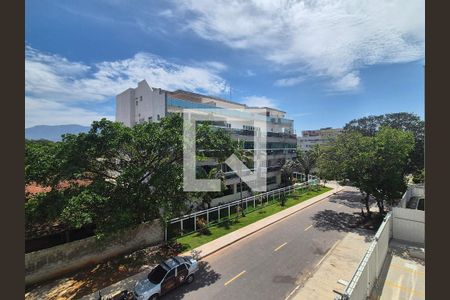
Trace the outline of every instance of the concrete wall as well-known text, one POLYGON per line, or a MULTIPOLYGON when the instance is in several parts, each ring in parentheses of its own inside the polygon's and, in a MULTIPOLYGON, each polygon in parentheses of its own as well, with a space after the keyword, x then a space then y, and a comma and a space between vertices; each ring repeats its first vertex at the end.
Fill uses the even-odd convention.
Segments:
POLYGON ((135 90, 135 99, 134 103, 135 107, 135 114, 134 118, 137 123, 141 120, 145 121, 149 121, 150 116, 153 121, 158 121, 158 117, 163 118, 166 114, 166 92, 160 89, 153 89, 149 86, 145 80, 138 83, 138 86, 135 90), (136 107, 136 100, 138 104, 136 107))
POLYGON ((365 255, 361 261, 357 269, 347 287, 344 296, 340 299, 351 300, 359 300, 368 299, 368 298, 380 275, 388 250, 389 241, 391 237, 391 229, 393 225, 391 212, 387 214, 376 234, 365 255))
POLYGON ((132 99, 134 99, 134 89, 130 88, 116 96, 116 112, 115 121, 121 122, 125 125, 130 127, 135 124, 134 121, 134 115, 135 113, 132 99))
POLYGON ((132 126, 143 121, 149 121, 149 117, 153 121, 158 121, 158 117, 163 118, 166 114, 166 91, 159 89, 152 89, 145 80, 140 82, 139 81, 137 88, 134 89, 130 88, 116 96, 116 121, 122 122, 127 126, 132 126))
POLYGON ((87 266, 98 263, 108 258, 137 249, 156 244, 164 240, 164 230, 162 225, 158 219, 152 222, 140 225, 135 229, 122 233, 103 241, 97 241, 95 237, 88 238, 60 245, 50 248, 25 254, 25 284, 27 285, 41 282, 87 266))
POLYGON ((393 210, 393 238, 400 240, 423 244, 425 243, 425 212, 421 210, 410 209, 398 207, 394 207, 393 210))

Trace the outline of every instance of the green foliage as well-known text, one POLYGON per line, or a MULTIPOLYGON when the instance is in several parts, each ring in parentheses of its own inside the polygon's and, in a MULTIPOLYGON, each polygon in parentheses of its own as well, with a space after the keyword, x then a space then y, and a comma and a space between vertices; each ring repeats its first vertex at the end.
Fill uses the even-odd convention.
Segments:
POLYGON ((40 193, 36 195, 30 199, 25 203, 25 215, 26 227, 29 228, 34 224, 43 223, 50 220, 51 221, 57 220, 64 208, 66 204, 66 199, 61 192, 57 191, 53 191, 46 193, 40 193))
POLYGON ((304 151, 299 149, 297 149, 297 155, 295 159, 296 165, 300 171, 304 173, 307 177, 317 165, 317 161, 320 155, 320 148, 317 146, 313 148, 314 149, 304 151))
POLYGON ((306 177, 316 168, 318 159, 320 154, 320 151, 318 147, 316 147, 311 150, 303 150, 297 149, 297 154, 295 158, 291 160, 286 160, 281 169, 281 181, 284 186, 291 185, 294 183, 294 179, 293 172, 300 172, 305 173, 306 177))
POLYGON ((412 133, 387 127, 383 127, 373 136, 365 136, 359 132, 355 131, 349 131, 340 135, 330 146, 324 148, 319 160, 319 167, 325 179, 349 180, 364 193, 366 194, 365 201, 367 211, 370 214, 368 203, 370 194, 375 197, 381 213, 384 213, 384 203, 392 204, 394 200, 398 198, 405 189, 405 176, 408 165, 409 154, 414 150, 414 139, 412 133))
POLYGON ((383 127, 388 127, 410 132, 414 135, 415 145, 414 150, 409 153, 409 160, 407 168, 407 172, 414 173, 418 172, 424 168, 424 158, 425 136, 425 125, 424 121, 420 119, 420 117, 414 114, 402 112, 403 113, 396 113, 374 116, 370 116, 353 120, 348 123, 344 126, 344 131, 355 131, 359 132, 365 136, 373 136, 383 127))
POLYGON ((293 172, 297 170, 297 165, 295 161, 291 160, 286 160, 282 167, 281 168, 281 182, 283 186, 288 186, 293 184, 294 179, 293 172))
MULTIPOLYGON (((51 193, 34 197, 28 201, 26 209, 30 222, 48 222, 57 219, 75 227, 95 223, 98 236, 109 234, 157 218, 168 219, 184 211, 191 195, 183 191, 183 146, 182 142, 183 122, 181 116, 175 114, 164 118, 158 123, 147 122, 130 127, 104 119, 93 122, 90 132, 63 136, 62 142, 42 145, 27 144, 25 173, 27 182, 35 182, 44 186, 50 185, 55 196, 51 197, 51 193), (71 183, 68 187, 58 188, 59 182, 67 182, 71 183), (55 209, 51 208, 53 201, 58 204, 55 209), (87 183, 81 185, 76 182, 87 183)), ((225 131, 215 130, 211 126, 203 125, 197 127, 198 146, 202 149, 206 149, 217 154, 219 150, 232 154, 235 145, 225 131)))
POLYGON ((52 186, 56 184, 54 174, 60 162, 59 157, 57 156, 60 144, 59 143, 43 140, 26 140, 25 147, 25 183, 27 184, 33 182, 40 182, 46 186, 52 186))
POLYGON ((413 177, 412 179, 413 183, 417 184, 420 183, 424 183, 425 181, 425 171, 423 168, 421 171, 417 172, 414 175, 413 173, 413 177))

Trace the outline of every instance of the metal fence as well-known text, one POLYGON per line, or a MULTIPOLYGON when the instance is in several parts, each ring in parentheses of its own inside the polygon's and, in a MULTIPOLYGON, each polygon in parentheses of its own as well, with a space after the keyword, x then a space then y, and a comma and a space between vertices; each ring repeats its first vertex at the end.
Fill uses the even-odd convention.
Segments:
POLYGON ((366 253, 360 263, 350 282, 349 282, 343 295, 335 298, 341 300, 362 300, 368 299, 380 275, 388 251, 389 241, 392 236, 392 214, 388 213, 384 219, 366 253))
POLYGON ((238 210, 243 209, 245 213, 248 213, 278 202, 288 195, 290 195, 296 191, 307 191, 308 187, 316 185, 320 182, 315 176, 310 176, 308 181, 303 183, 277 189, 266 192, 230 202, 217 206, 172 219, 168 221, 165 230, 165 239, 168 240, 195 232, 211 226, 219 224, 238 217, 238 210))

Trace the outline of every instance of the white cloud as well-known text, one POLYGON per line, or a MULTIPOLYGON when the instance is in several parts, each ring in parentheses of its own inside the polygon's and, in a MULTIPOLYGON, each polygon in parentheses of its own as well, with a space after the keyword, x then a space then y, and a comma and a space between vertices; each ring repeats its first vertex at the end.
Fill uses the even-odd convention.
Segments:
POLYGON ((293 86, 298 84, 302 82, 306 79, 304 76, 300 76, 296 77, 284 78, 276 80, 274 84, 276 86, 284 87, 293 86))
POLYGON ((352 72, 347 74, 341 78, 337 79, 332 83, 333 89, 334 90, 340 92, 338 91, 343 91, 354 90, 358 88, 360 84, 360 79, 357 73, 358 72, 352 72))
POLYGON ((255 107, 266 107, 277 108, 277 101, 266 97, 264 96, 247 96, 246 98, 245 96, 242 102, 242 103, 248 105, 246 106, 255 107))
MULTIPOLYGON (((357 71, 363 66, 376 64, 410 62, 424 57, 424 0, 395 0, 363 1, 359 0, 275 1, 268 0, 230 1, 185 0, 174 2, 174 14, 189 16, 185 18, 186 26, 202 38, 220 42, 234 49, 249 49, 260 54, 274 65, 309 75, 324 76, 330 79, 330 86, 341 91, 345 88, 351 90, 358 87, 360 80, 357 71)), ((278 84, 293 84, 294 80, 281 80, 278 84)))
POLYGON ((26 115, 26 122, 40 124, 66 124, 65 118, 69 119, 90 120, 90 122, 105 114, 94 112, 95 106, 110 99, 127 88, 136 86, 139 81, 146 79, 151 86, 171 90, 180 89, 217 95, 224 91, 226 83, 219 73, 226 69, 225 65, 219 62, 196 63, 192 66, 171 63, 157 56, 147 53, 138 53, 131 58, 115 61, 105 61, 89 65, 81 62, 74 62, 55 54, 44 53, 27 45, 25 64, 25 91, 27 96, 26 115), (84 108, 86 104, 92 106, 92 111, 84 108), (47 107, 54 113, 43 113, 47 107), (38 117, 41 112, 43 117, 38 117))
POLYGON ((114 120, 114 115, 103 114, 95 111, 77 107, 70 106, 65 103, 60 103, 40 98, 26 97, 25 100, 25 126, 26 128, 38 125, 61 125, 68 124, 91 125, 92 121, 106 118, 110 120, 114 120))

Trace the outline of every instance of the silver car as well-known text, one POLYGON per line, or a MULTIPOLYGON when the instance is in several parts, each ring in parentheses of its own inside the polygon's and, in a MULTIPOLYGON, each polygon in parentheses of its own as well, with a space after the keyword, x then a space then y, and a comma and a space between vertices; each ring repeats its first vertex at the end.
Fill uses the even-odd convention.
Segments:
POLYGON ((135 285, 133 294, 136 299, 141 300, 156 300, 160 296, 185 283, 191 283, 194 279, 194 273, 198 271, 198 262, 194 259, 190 257, 174 257, 161 263, 150 272, 147 277, 137 282, 135 285))

